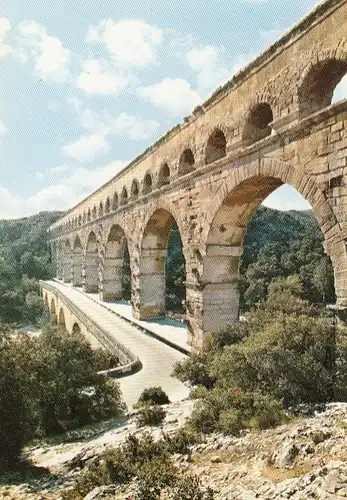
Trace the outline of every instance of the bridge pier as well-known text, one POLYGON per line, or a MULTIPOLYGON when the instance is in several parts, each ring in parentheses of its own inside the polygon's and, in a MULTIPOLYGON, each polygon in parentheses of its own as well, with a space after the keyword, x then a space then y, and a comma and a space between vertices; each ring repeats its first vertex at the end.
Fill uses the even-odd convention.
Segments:
POLYGON ((97 251, 93 250, 87 250, 85 256, 85 263, 83 285, 83 290, 87 293, 99 293, 98 266, 99 264, 97 251))
POLYGON ((100 299, 106 302, 116 301, 122 299, 122 288, 123 266, 123 258, 111 257, 106 257, 104 266, 103 275, 102 288, 100 291, 100 299))
POLYGON ((72 277, 72 282, 73 286, 78 287, 82 287, 83 283, 83 253, 81 252, 74 252, 73 255, 72 264, 73 268, 72 277))
POLYGON ((166 316, 165 295, 166 282, 165 275, 165 264, 167 249, 150 248, 142 249, 141 262, 141 270, 138 279, 139 287, 135 290, 133 304, 133 313, 136 318, 141 320, 146 319, 162 317, 166 316))

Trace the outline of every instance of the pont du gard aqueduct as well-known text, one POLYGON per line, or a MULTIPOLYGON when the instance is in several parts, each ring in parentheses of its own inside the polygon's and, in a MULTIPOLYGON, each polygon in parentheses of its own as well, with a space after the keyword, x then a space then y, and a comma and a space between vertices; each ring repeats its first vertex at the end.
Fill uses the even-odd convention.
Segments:
POLYGON ((247 226, 255 210, 270 193, 283 184, 291 184, 310 204, 324 236, 324 250, 333 263, 337 301, 335 309, 344 312, 347 302, 347 99, 332 104, 333 91, 347 72, 347 0, 326 0, 222 87, 217 89, 212 96, 109 181, 67 212, 49 229, 52 259, 56 269, 56 280, 41 283, 44 300, 59 322, 65 322, 67 329, 100 327, 97 316, 92 318, 92 303, 107 313, 107 307, 122 299, 122 278, 125 247, 129 252, 131 277, 131 312, 127 321, 137 325, 154 325, 165 316, 165 264, 170 231, 177 225, 181 237, 186 276, 186 320, 178 329, 184 332, 187 348, 199 347, 205 335, 238 320, 239 310, 238 271, 247 226))

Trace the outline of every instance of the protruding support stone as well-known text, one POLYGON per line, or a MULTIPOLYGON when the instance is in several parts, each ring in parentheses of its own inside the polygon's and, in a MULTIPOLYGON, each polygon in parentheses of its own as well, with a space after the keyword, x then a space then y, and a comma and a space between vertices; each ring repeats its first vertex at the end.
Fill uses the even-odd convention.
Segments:
POLYGON ((187 307, 188 337, 188 342, 195 347, 201 347, 203 341, 206 335, 222 330, 239 320, 239 300, 238 273, 239 261, 242 250, 239 246, 209 245, 206 250, 206 254, 203 260, 203 265, 204 273, 202 277, 191 275, 187 283, 187 298, 186 303, 187 307))
POLYGON ((93 250, 89 251, 86 251, 85 260, 84 278, 83 289, 86 293, 98 293, 99 289, 98 279, 99 269, 98 270, 99 263, 98 254, 97 250, 93 250))
POLYGON ((63 281, 67 283, 70 283, 72 280, 72 263, 71 254, 67 253, 69 254, 65 254, 64 258, 63 271, 63 281))
POLYGON ((73 257, 73 269, 72 280, 73 286, 78 287, 82 287, 83 283, 83 256, 82 249, 79 251, 74 250, 73 257))
POLYGON ((165 291, 166 287, 165 272, 165 268, 166 250, 158 249, 144 249, 141 258, 141 269, 138 278, 138 288, 133 295, 135 295, 135 301, 133 298, 133 314, 138 319, 145 319, 162 317, 166 315, 165 300, 165 291))
POLYGON ((107 302, 110 302, 122 299, 122 287, 123 267, 123 263, 124 259, 115 257, 106 257, 104 265, 102 288, 100 292, 100 299, 107 302))

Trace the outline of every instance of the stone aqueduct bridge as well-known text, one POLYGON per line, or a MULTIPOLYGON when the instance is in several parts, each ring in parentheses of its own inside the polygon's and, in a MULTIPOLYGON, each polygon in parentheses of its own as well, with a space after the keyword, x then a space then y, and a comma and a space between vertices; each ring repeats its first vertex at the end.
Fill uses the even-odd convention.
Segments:
POLYGON ((57 277, 84 288, 87 292, 98 292, 105 302, 121 297, 121 281, 125 243, 129 248, 132 282, 132 305, 134 318, 149 318, 165 315, 165 261, 170 230, 176 222, 181 236, 186 266, 187 321, 190 345, 199 346, 205 334, 237 320, 239 307, 238 268, 246 229, 252 215, 261 202, 274 190, 284 183, 290 184, 310 202, 324 236, 324 249, 333 262, 338 306, 347 306, 347 100, 331 105, 334 89, 347 72, 347 0, 329 0, 324 2, 200 106, 111 180, 68 212, 50 228, 52 254, 57 270, 57 277))

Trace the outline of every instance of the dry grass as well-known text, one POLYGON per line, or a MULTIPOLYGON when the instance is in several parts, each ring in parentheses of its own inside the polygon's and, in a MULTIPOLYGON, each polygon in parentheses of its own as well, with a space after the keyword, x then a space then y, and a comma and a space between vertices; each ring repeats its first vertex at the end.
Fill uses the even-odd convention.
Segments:
POLYGON ((303 476, 308 473, 314 468, 313 464, 305 464, 303 465, 299 465, 289 469, 281 469, 270 466, 266 466, 262 471, 262 476, 276 484, 288 479, 297 478, 303 476))

